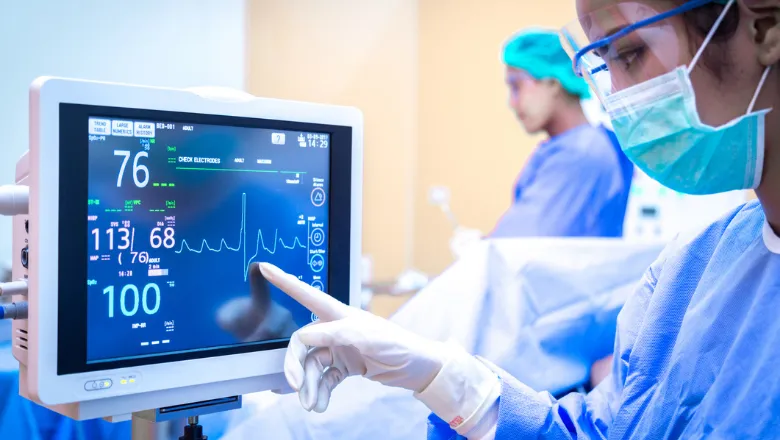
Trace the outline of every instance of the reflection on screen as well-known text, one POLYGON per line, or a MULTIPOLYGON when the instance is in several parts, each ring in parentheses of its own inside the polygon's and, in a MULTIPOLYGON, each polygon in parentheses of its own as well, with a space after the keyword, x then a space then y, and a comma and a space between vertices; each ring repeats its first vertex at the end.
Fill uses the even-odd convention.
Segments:
MULTIPOLYGON (((237 298, 250 298, 251 263, 269 261, 324 291, 327 285, 329 134, 212 125, 130 120, 95 115, 89 119, 88 280, 87 362, 98 362, 243 344, 246 339, 227 330, 216 321, 219 309, 237 298)), ((269 291, 275 309, 289 311, 295 326, 301 326, 313 320, 308 311, 274 288, 269 291)), ((261 301, 248 300, 259 323, 267 307, 261 301)), ((290 334, 263 333, 265 338, 286 338, 290 334)))

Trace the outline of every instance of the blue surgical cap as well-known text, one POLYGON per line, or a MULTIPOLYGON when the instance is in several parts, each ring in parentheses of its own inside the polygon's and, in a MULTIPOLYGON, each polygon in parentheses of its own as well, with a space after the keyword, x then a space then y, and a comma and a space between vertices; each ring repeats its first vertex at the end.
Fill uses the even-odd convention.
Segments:
POLYGON ((567 92, 584 99, 591 97, 587 83, 574 73, 571 60, 561 45, 557 32, 541 29, 528 29, 512 36, 504 46, 503 51, 503 61, 507 65, 524 71, 537 80, 554 79, 558 81, 567 92))

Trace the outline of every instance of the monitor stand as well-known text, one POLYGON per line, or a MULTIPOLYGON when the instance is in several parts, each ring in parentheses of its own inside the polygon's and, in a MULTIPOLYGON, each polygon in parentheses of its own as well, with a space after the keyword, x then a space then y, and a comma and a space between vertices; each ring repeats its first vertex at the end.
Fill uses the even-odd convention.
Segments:
POLYGON ((208 440, 208 435, 204 435, 202 427, 199 423, 199 416, 242 408, 242 396, 229 397, 167 407, 133 413, 132 418, 132 440, 208 440), (174 430, 181 425, 184 418, 187 422, 183 424, 183 433, 180 437, 173 434, 174 430))

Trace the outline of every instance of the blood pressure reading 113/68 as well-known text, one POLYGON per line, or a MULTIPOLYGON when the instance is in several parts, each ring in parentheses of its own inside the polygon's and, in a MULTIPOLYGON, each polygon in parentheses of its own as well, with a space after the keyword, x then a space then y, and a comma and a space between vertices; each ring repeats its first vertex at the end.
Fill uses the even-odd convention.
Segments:
MULTIPOLYGON (((217 311, 228 301, 249 295, 249 269, 252 263, 269 261, 322 291, 327 288, 329 134, 148 120, 133 120, 95 115, 89 119, 89 146, 87 363, 93 363, 246 344, 217 323, 217 311)), ((279 291, 271 289, 272 301, 288 310, 298 327, 312 321, 312 314, 279 291)))

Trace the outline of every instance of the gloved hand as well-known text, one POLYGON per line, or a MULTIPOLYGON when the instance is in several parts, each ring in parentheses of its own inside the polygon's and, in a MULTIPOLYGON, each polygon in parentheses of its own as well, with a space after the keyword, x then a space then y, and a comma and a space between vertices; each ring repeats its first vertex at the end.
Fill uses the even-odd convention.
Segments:
POLYGON ((259 263, 250 265, 248 278, 250 282, 251 296, 233 299, 222 306, 217 312, 217 322, 220 327, 233 335, 242 342, 252 342, 290 337, 298 328, 289 311, 272 300, 270 292, 270 287, 260 270, 259 263))
POLYGON ((291 387, 298 392, 302 406, 309 411, 323 412, 327 408, 333 389, 348 376, 360 375, 383 384, 421 392, 432 382, 452 354, 451 347, 444 343, 427 340, 372 314, 346 305, 271 265, 264 263, 259 266, 265 278, 318 316, 319 320, 293 333, 284 363, 285 376, 291 387))
POLYGON ((458 259, 467 253, 470 249, 481 241, 483 237, 482 232, 476 229, 458 227, 455 231, 453 237, 450 241, 450 249, 454 257, 458 259))

